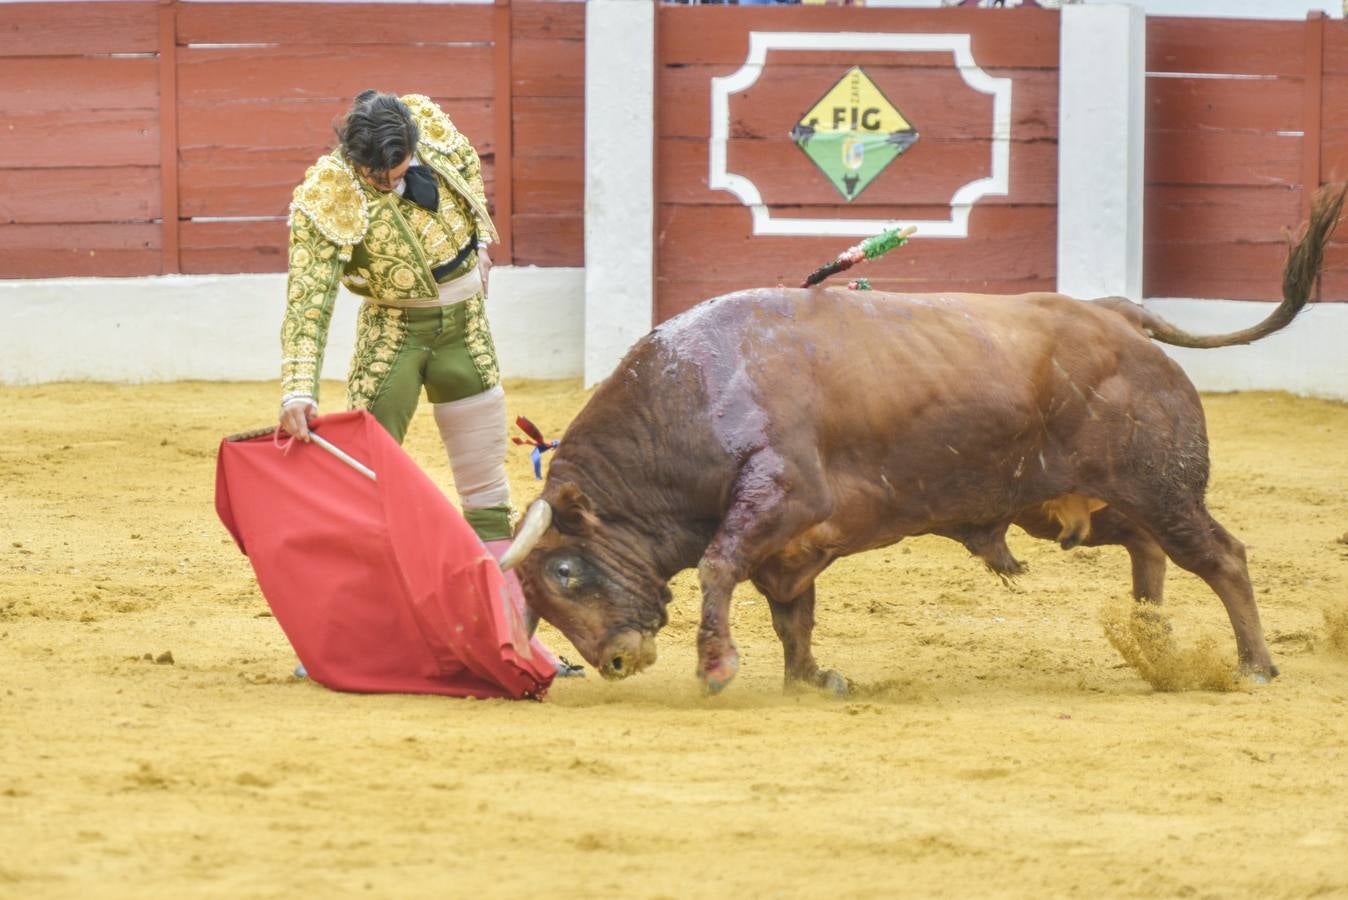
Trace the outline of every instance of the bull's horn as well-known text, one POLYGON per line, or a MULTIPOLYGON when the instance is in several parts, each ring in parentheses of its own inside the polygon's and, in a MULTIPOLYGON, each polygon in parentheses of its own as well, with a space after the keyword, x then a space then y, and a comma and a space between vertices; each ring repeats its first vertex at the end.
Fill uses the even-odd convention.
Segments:
POLYGON ((512 544, 499 561, 500 568, 503 572, 508 571, 520 563, 533 549, 550 526, 553 512, 547 501, 540 498, 529 506, 518 532, 512 544))

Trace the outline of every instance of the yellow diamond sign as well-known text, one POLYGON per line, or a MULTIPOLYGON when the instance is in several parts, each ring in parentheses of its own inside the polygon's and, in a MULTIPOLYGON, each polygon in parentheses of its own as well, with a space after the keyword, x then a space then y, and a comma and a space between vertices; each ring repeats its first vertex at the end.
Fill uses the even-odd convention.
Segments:
POLYGON ((896 158, 918 140, 918 133, 902 114, 885 96, 860 67, 853 67, 812 107, 800 119, 792 131, 793 140, 850 203, 896 158))

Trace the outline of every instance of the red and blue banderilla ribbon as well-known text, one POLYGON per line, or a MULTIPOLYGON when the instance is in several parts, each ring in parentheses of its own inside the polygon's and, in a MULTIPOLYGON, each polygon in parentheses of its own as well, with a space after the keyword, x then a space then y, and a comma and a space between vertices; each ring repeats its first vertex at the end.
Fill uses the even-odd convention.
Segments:
POLYGON ((529 441, 518 437, 511 437, 514 444, 523 446, 528 445, 533 446, 531 457, 536 479, 541 481, 541 462, 543 454, 558 447, 560 442, 556 439, 549 441, 544 438, 541 431, 529 420, 522 415, 516 418, 516 425, 529 436, 529 441))

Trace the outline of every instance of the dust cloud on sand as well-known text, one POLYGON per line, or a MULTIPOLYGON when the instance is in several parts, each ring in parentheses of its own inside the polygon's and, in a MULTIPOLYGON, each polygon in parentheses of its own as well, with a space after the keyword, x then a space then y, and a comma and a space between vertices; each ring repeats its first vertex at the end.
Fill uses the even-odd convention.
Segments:
MULTIPOLYGON (((0 389, 0 668, 0 897, 550 896, 699 897, 1054 896, 1348 896, 1348 576, 1348 406, 1270 393, 1207 397, 1214 471, 1209 500, 1216 517, 1244 542, 1280 679, 1235 691, 1157 691, 1111 647, 1101 623, 1127 594, 1129 562, 1120 548, 1063 550, 1012 530, 1011 547, 1032 568, 1008 588, 952 542, 925 537, 838 563, 820 580, 817 655, 858 684, 850 700, 781 692, 781 653, 763 600, 747 587, 735 593, 733 626, 743 654, 740 678, 720 697, 701 698, 693 674, 698 589, 690 572, 680 576, 656 666, 628 682, 562 681, 544 703, 454 701, 436 697, 340 695, 291 676, 294 657, 212 507, 215 446, 222 435, 265 424, 275 406, 275 386, 184 384, 157 386, 65 385, 0 389)), ((1171 566, 1161 643, 1182 656, 1201 646, 1233 663, 1234 641, 1220 602, 1199 580, 1171 566)), ((508 383, 510 415, 525 414, 556 437, 586 399, 576 383, 508 383)), ((412 425, 408 450, 447 488, 450 476, 427 408, 412 425)), ((518 503, 538 490, 523 448, 509 462, 518 503)), ((1126 602, 1120 635, 1138 640, 1126 602)), ((545 626, 544 638, 566 654, 565 642, 545 626)))
POLYGON ((1175 639, 1171 622, 1162 607, 1123 600, 1104 606, 1101 616, 1106 638, 1125 661, 1149 684, 1158 691, 1180 691, 1191 690, 1232 691, 1242 686, 1237 660, 1228 640, 1224 644, 1212 635, 1205 635, 1190 647, 1181 647, 1175 639))

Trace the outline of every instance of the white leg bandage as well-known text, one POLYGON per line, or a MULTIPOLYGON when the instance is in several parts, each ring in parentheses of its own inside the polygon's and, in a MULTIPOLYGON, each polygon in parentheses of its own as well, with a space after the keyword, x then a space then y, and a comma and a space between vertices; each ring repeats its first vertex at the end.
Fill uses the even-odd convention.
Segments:
POLYGON ((454 402, 434 404, 434 416, 449 457, 455 483, 464 509, 480 509, 508 505, 511 498, 504 465, 506 446, 505 398, 503 388, 498 385, 480 394, 454 402))

